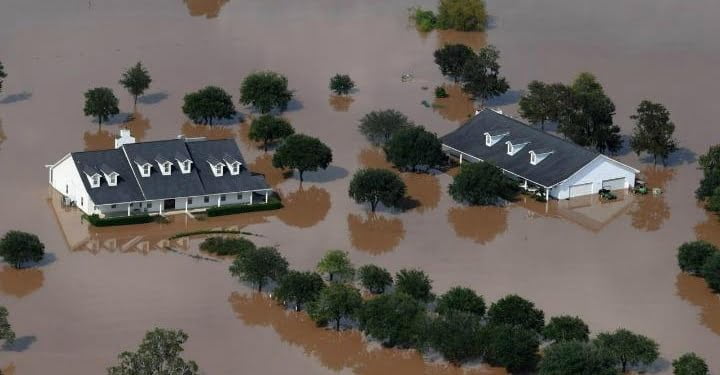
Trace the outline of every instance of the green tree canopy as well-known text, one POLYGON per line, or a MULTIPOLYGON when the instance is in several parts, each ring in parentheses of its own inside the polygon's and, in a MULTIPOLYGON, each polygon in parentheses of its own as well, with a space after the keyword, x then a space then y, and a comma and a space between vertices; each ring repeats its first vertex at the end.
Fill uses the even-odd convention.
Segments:
POLYGON ((702 275, 710 288, 716 292, 720 292, 720 252, 716 252, 709 256, 703 266, 702 271, 702 275))
POLYGON ((613 123, 613 117, 615 113, 615 105, 605 93, 603 88, 597 80, 595 76, 589 73, 581 73, 571 85, 569 98, 564 107, 565 109, 560 116, 558 131, 579 145, 594 148, 600 152, 617 152, 623 146, 619 127, 613 123))
POLYGON ((255 249, 256 247, 254 243, 247 239, 242 237, 226 237, 216 236, 206 238, 199 246, 200 250, 221 256, 230 256, 228 255, 238 256, 243 254, 249 250, 255 249))
POLYGON ((385 289, 393 284, 393 279, 390 273, 385 268, 370 264, 369 265, 365 265, 359 268, 358 273, 359 279, 362 286, 373 294, 380 294, 384 293, 385 289))
POLYGON ((677 143, 673 136, 675 128, 674 123, 670 121, 670 112, 661 104, 643 100, 637 108, 637 113, 629 117, 635 121, 635 127, 630 142, 630 146, 637 155, 645 151, 653 156, 655 165, 659 156, 664 166, 669 155, 677 150, 677 143))
POLYGON ((8 343, 12 344, 16 337, 15 333, 13 330, 11 325, 8 320, 8 309, 4 306, 0 305, 0 340, 4 340, 8 343))
POLYGON ((251 249, 247 251, 242 255, 237 257, 230 267, 231 274, 243 281, 256 284, 258 287, 258 291, 261 291, 267 279, 277 281, 288 272, 288 262, 279 252, 276 248, 270 247, 262 247, 255 249, 251 249))
POLYGON ((425 307, 418 301, 405 293, 398 292, 389 294, 384 294, 365 302, 358 315, 360 329, 369 336, 379 341, 384 345, 388 347, 398 346, 404 348, 416 347, 425 341, 426 313, 425 307))
POLYGON ((679 248, 677 257, 679 266, 682 271, 698 275, 702 273, 702 269, 708 258, 713 254, 718 253, 718 248, 707 241, 699 240, 683 243, 679 248))
POLYGON ((647 365, 655 361, 659 357, 658 348, 658 344, 651 339, 643 335, 637 334, 625 329, 619 329, 611 333, 604 332, 599 334, 595 340, 596 345, 609 354, 616 364, 620 364, 624 374, 627 370, 627 366, 643 365, 647 365))
POLYGON ((2 62, 0 62, 0 93, 2 92, 4 79, 5 78, 7 77, 7 74, 4 69, 2 62))
POLYGON ((296 134, 286 137, 283 143, 279 146, 274 155, 272 161, 273 166, 277 168, 297 169, 299 174, 300 181, 302 182, 304 172, 309 171, 315 171, 319 169, 326 169, 332 161, 332 153, 331 149, 321 142, 319 139, 302 134, 296 134))
POLYGON ((695 194, 698 199, 704 199, 712 196, 719 186, 720 188, 720 145, 715 145, 710 147, 707 153, 702 155, 698 159, 698 163, 703 171, 703 177, 700 182, 700 185, 695 194))
POLYGON ((559 121, 561 113, 564 111, 570 92, 568 87, 560 83, 547 84, 539 81, 533 81, 528 84, 528 89, 526 94, 522 96, 519 102, 519 115, 532 124, 540 124, 543 131, 545 123, 549 121, 559 121))
POLYGON ((101 125, 103 121, 108 121, 111 116, 119 114, 118 101, 111 89, 106 87, 100 87, 89 90, 85 94, 85 101, 84 112, 85 116, 90 116, 97 117, 98 123, 101 125))
POLYGON ((405 115, 398 111, 391 109, 373 111, 365 115, 360 121, 359 130, 370 142, 376 145, 386 144, 395 133, 402 129, 415 126, 405 115))
POLYGON ((351 285, 336 283, 332 283, 327 287, 322 289, 316 301, 310 304, 309 311, 309 316, 320 325, 326 324, 331 321, 335 322, 334 327, 336 331, 340 331, 340 326, 342 318, 350 318, 354 317, 362 306, 363 301, 359 291, 351 285))
POLYGON ((432 281, 424 271, 416 269, 401 269, 395 276, 396 283, 395 285, 397 291, 408 295, 422 302, 430 302, 434 297, 431 291, 432 289, 432 281))
POLYGON ((388 160, 401 170, 409 170, 416 171, 419 167, 430 168, 437 167, 444 164, 447 158, 442 149, 442 144, 436 135, 426 130, 421 126, 417 126, 398 130, 387 143, 384 148, 385 153, 388 160))
POLYGON ((138 63, 124 72, 119 82, 122 86, 126 88, 133 97, 134 101, 134 107, 136 107, 138 96, 142 95, 149 87, 152 81, 148 71, 142 64, 140 61, 138 63))
POLYGON ((405 196, 406 192, 406 188, 405 184, 397 174, 391 171, 383 169, 370 168, 368 169, 360 169, 354 175, 349 186, 349 196, 355 200, 358 204, 366 203, 370 203, 371 211, 375 212, 378 203, 382 203, 385 207, 397 207, 405 196))
POLYGON ((355 82, 351 79, 349 75, 345 74, 337 74, 331 77, 329 87, 331 91, 338 95, 347 95, 353 90, 355 86, 355 82))
POLYGON ((243 81, 240 90, 240 102, 245 105, 251 105, 261 113, 268 113, 274 108, 278 108, 282 111, 286 110, 289 103, 293 97, 293 92, 288 89, 288 81, 286 77, 275 72, 269 71, 263 71, 250 74, 243 81))
POLYGON ((252 141, 262 141, 264 150, 267 151, 269 143, 279 139, 285 138, 295 133, 293 128, 289 122, 283 118, 265 114, 254 120, 251 125, 248 136, 252 141))
POLYGON ((328 250, 318 263, 316 267, 316 270, 321 273, 328 273, 330 281, 352 280, 354 278, 355 270, 348 256, 348 253, 341 250, 328 250))
POLYGON ((549 340, 557 342, 566 341, 589 341, 589 326, 580 318, 567 315, 558 316, 552 317, 548 323, 543 329, 542 334, 546 340, 549 340))
POLYGON ((517 326, 505 324, 496 325, 490 324, 483 328, 480 337, 483 347, 483 357, 484 361, 493 366, 498 366, 505 367, 509 372, 514 373, 531 371, 535 369, 539 359, 538 353, 539 349, 539 343, 536 332, 526 329, 521 326, 517 326))
POLYGON ((522 327, 538 333, 542 332, 544 325, 544 314, 542 310, 536 308, 533 303, 515 294, 511 294, 502 298, 491 305, 488 311, 487 317, 489 324, 498 325, 504 324, 522 327))
POLYGON ((279 279, 278 287, 273 290, 273 298, 286 305, 294 302, 296 311, 299 311, 305 304, 314 302, 318 297, 325 285, 320 275, 314 272, 304 272, 292 270, 279 279))
POLYGON ((476 56, 471 48, 463 44, 447 44, 434 52, 435 63, 439 66, 440 70, 443 75, 451 78, 454 82, 458 82, 458 81, 462 75, 463 69, 468 60, 476 56))
POLYGON ((0 256, 6 262, 16 268, 20 268, 25 262, 38 262, 43 259, 45 246, 39 239, 37 235, 20 231, 12 230, 6 233, 0 240, 0 256))
POLYGON ((107 368, 108 375, 145 375, 149 374, 164 375, 196 375, 200 374, 197 364, 193 361, 187 361, 179 356, 184 349, 182 345, 187 341, 188 335, 181 330, 172 330, 156 328, 154 330, 147 332, 141 344, 136 352, 123 352, 118 357, 118 365, 107 368))
POLYGON ((440 353, 442 354, 445 359, 453 365, 458 366, 470 360, 478 358, 482 352, 482 345, 480 341, 483 326, 480 317, 473 314, 456 311, 451 311, 446 314, 440 316, 432 321, 430 326, 429 341, 431 346, 440 353))
POLYGON ((439 297, 437 301, 436 312, 441 315, 446 315, 452 312, 460 312, 473 314, 481 318, 484 316, 486 310, 486 306, 482 296, 477 295, 475 291, 469 288, 456 286, 452 288, 447 292, 439 297))
POLYGON ((579 341, 562 341, 549 346, 544 350, 544 354, 539 364, 539 375, 617 375, 618 373, 615 367, 615 363, 607 354, 590 343, 579 341))
POLYGON ((463 83, 463 90, 478 100, 483 104, 487 99, 504 94, 509 89, 509 85, 504 77, 500 75, 500 65, 498 61, 500 56, 499 50, 494 45, 490 45, 481 49, 476 56, 474 56, 467 61, 463 67, 461 79, 463 83))
POLYGON ((485 4, 483 0, 440 0, 438 11, 437 24, 440 29, 452 29, 462 31, 484 31, 487 21, 487 17, 485 8, 485 4))
POLYGON ((492 205, 500 203, 502 199, 510 201, 515 199, 519 191, 518 185, 504 174, 501 170, 491 164, 484 162, 471 163, 467 162, 462 164, 460 171, 454 178, 449 187, 449 192, 453 199, 460 203, 464 203, 472 205, 492 205))
POLYGON ((196 123, 213 125, 213 119, 232 119, 236 114, 236 110, 230 95, 221 88, 214 86, 208 86, 198 91, 184 95, 184 103, 182 107, 183 113, 196 123))
POLYGON ((709 369, 705 361, 695 353, 686 353, 681 356, 672 362, 673 370, 673 375, 709 375, 709 369))

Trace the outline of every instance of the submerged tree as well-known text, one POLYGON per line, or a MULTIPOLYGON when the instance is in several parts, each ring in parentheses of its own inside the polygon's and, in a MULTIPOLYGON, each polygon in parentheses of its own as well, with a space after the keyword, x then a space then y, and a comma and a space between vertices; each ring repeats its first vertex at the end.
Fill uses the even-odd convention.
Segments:
POLYGON ((453 177, 453 180, 449 187, 449 192, 455 201, 472 205, 491 205, 498 204, 501 199, 510 201, 514 200, 519 191, 519 187, 496 167, 486 162, 478 162, 476 163, 463 163, 460 169, 460 173, 453 177))
POLYGON ((3 84, 4 80, 7 76, 7 73, 4 71, 4 67, 1 61, 0 63, 0 93, 2 92, 3 88, 3 84))
POLYGON ((544 351, 543 356, 539 364, 539 375, 555 375, 562 374, 585 375, 617 375, 617 371, 615 368, 615 362, 606 353, 590 343, 579 341, 561 341, 547 347, 544 351))
POLYGON ((104 121, 108 121, 110 117, 119 114, 118 101, 113 92, 110 88, 102 87, 89 90, 84 94, 85 100, 84 112, 85 116, 90 116, 97 117, 98 123, 100 126, 104 121))
POLYGON ((595 344, 610 355, 616 364, 620 365, 624 374, 627 370, 628 365, 647 365, 655 361, 659 357, 658 348, 658 344, 651 339, 643 335, 637 334, 625 329, 619 329, 611 333, 600 333, 595 340, 595 344))
POLYGON ((347 95, 353 90, 355 86, 355 82, 351 79, 349 75, 345 74, 337 74, 331 77, 329 87, 331 91, 338 95, 347 95))
POLYGON ((439 49, 434 52, 435 63, 439 66, 440 70, 443 75, 451 78, 454 82, 458 82, 458 81, 462 75, 463 69, 467 61, 475 56, 473 50, 469 47, 463 44, 448 44, 439 49))
POLYGON ((422 302, 429 302, 435 297, 432 293, 432 281, 424 271, 416 269, 402 269, 395 275, 396 282, 395 286, 397 291, 408 295, 422 302))
POLYGON ((230 267, 230 273, 242 281, 256 284, 258 287, 258 292, 261 292, 264 285, 267 279, 277 281, 288 272, 288 262, 279 252, 276 248, 270 247, 262 247, 255 249, 250 249, 242 255, 237 257, 230 267))
POLYGON ((187 361, 179 356, 184 349, 182 345, 187 341, 188 335, 181 330, 174 330, 155 328, 154 330, 147 332, 141 344, 136 352, 123 352, 118 357, 119 364, 108 368, 108 375, 145 375, 149 374, 164 375, 196 375, 200 373, 197 364, 193 361, 187 361))
POLYGON ((133 96, 134 102, 134 108, 136 108, 138 96, 142 95, 149 87, 152 81, 148 71, 142 64, 140 61, 138 63, 124 72, 119 83, 128 90, 129 93, 133 96))
POLYGON ((446 360, 455 366, 459 366, 468 361, 479 357, 482 353, 482 344, 480 340, 482 333, 482 323, 480 317, 473 314, 456 311, 452 311, 433 320, 430 326, 429 340, 432 347, 443 355, 446 360))
POLYGON ((503 94, 509 89, 509 85, 504 77, 500 75, 500 65, 498 61, 500 56, 499 50, 494 45, 490 45, 481 49, 476 56, 468 59, 463 68, 461 79, 463 83, 463 90, 474 97, 475 99, 479 100, 482 106, 487 99, 503 94))
POLYGON ((653 155, 655 165, 659 156, 664 166, 669 155, 677 150, 677 143, 673 136, 675 128, 674 123, 670 121, 670 112, 661 104, 643 100, 638 107, 635 115, 629 117, 635 121, 635 126, 633 134, 630 140, 630 145, 634 152, 639 155, 642 151, 653 155))
POLYGON ((16 337, 15 333, 13 330, 11 325, 8 320, 8 309, 4 306, 0 305, 0 340, 5 340, 6 343, 12 344, 16 337))
POLYGON ((362 306, 363 301, 359 291, 354 287, 350 285, 337 283, 332 283, 321 291, 316 301, 311 304, 308 311, 311 318, 319 325, 325 325, 331 321, 335 322, 334 327, 336 331, 340 331, 341 319, 354 317, 358 311, 362 306))
POLYGON ((421 303, 412 297, 402 292, 384 294, 365 302, 358 314, 360 329, 369 336, 379 341, 384 345, 388 347, 398 346, 404 348, 409 348, 422 344, 425 339, 425 331, 427 322, 426 309, 421 303))
POLYGON ((410 127, 414 125, 405 115, 398 111, 390 109, 373 111, 365 115, 360 121, 359 129, 362 134, 372 143, 376 145, 382 145, 389 141, 394 134, 400 130, 410 127))
POLYGON ((521 116, 532 124, 540 124, 543 131, 545 123, 549 121, 559 121, 562 112, 567 104, 570 93, 568 87, 560 83, 548 84, 538 81, 533 81, 528 84, 528 89, 526 94, 522 96, 519 102, 519 112, 521 116))
POLYGON ((542 332, 544 325, 544 314, 542 310, 536 308, 533 303, 517 295, 512 294, 502 298, 491 305, 488 311, 487 318, 489 324, 498 325, 506 324, 512 326, 518 326, 538 333, 542 332))
POLYGON ((251 105, 262 114, 270 112, 274 108, 278 108, 282 111, 286 110, 289 103, 292 99, 294 93, 288 89, 288 81, 286 77, 275 72, 269 71, 263 71, 250 74, 243 81, 240 90, 240 102, 245 105, 251 105))
POLYGON ((299 174, 300 181, 302 182, 304 172, 309 171, 315 171, 319 169, 326 169, 332 161, 332 150, 316 138, 301 134, 295 134, 287 137, 284 141, 278 148, 272 159, 272 163, 275 168, 297 169, 299 174))
POLYGON ((392 163, 398 168, 402 170, 418 171, 418 167, 426 168, 434 168, 445 164, 447 158, 442 149, 442 145, 436 134, 430 132, 426 130, 421 126, 417 126, 398 130, 387 143, 384 148, 385 153, 388 161, 392 163))
POLYGON ((679 266, 682 271, 701 276, 703 267, 710 256, 718 252, 718 248, 710 242, 700 240, 683 243, 679 248, 677 257, 679 266))
POLYGON ((20 231, 12 230, 6 233, 0 240, 0 257, 15 268, 20 268, 25 262, 38 262, 43 259, 45 246, 39 239, 37 235, 20 231))
POLYGON ((385 289, 393 284, 393 279, 390 273, 384 268, 372 264, 368 265, 365 265, 359 268, 358 273, 359 279, 362 286, 373 294, 380 294, 384 293, 385 289))
POLYGON ((212 125, 214 119, 232 119, 236 114, 236 110, 230 95, 221 88, 214 86, 208 86, 198 91, 184 95, 184 103, 181 110, 195 123, 212 125))
POLYGON ((352 280, 355 274, 355 270, 348 256, 348 253, 341 250, 328 250, 318 263, 316 267, 317 271, 321 273, 327 273, 330 281, 352 280))
POLYGON ((522 373, 534 370, 538 362, 539 343, 536 332, 518 325, 502 324, 487 324, 483 329, 480 335, 480 340, 483 346, 483 360, 493 366, 505 367, 510 373, 522 373))
POLYGON ((389 170, 370 168, 358 170, 353 177, 349 186, 349 196, 355 200, 359 204, 366 203, 370 203, 371 211, 375 212, 377 205, 380 203, 387 207, 397 207, 402 199, 405 197, 406 189, 405 184, 397 174, 389 170))
POLYGON ((267 151, 268 145, 272 142, 289 136, 294 134, 294 129, 288 121, 280 117, 276 117, 268 114, 266 114, 254 119, 251 125, 248 136, 252 141, 262 141, 264 151, 267 151))
POLYGON ((476 294, 474 290, 464 287, 453 287, 447 292, 439 297, 437 301, 436 312, 441 315, 446 315, 455 312, 459 312, 472 314, 480 318, 484 317, 486 306, 483 297, 476 294))
POLYGON ((321 276, 314 272, 303 272, 291 270, 279 280, 278 287, 273 290, 273 298, 285 304, 294 303, 296 311, 299 311, 305 304, 314 302, 318 297, 325 286, 321 276))
POLYGON ((547 325, 543 329, 542 334, 546 340, 550 340, 555 342, 570 341, 589 341, 589 326, 580 318, 567 315, 558 316, 552 317, 547 325))
POLYGON ((686 353, 681 356, 672 362, 673 370, 673 375, 709 375, 709 369, 705 361, 695 353, 686 353))
POLYGON ((720 185, 720 145, 714 145, 709 148, 707 153, 702 155, 698 158, 698 162, 703 172, 703 177, 698 188, 695 193, 696 197, 699 199, 705 199, 713 195, 714 193, 720 185))
POLYGON ((702 275, 708 285, 712 290, 716 292, 720 292, 720 252, 716 252, 709 256, 705 262, 702 269, 702 275))
POLYGON ((487 21, 487 17, 484 0, 440 0, 438 11, 437 24, 440 29, 452 29, 462 31, 484 31, 487 21))

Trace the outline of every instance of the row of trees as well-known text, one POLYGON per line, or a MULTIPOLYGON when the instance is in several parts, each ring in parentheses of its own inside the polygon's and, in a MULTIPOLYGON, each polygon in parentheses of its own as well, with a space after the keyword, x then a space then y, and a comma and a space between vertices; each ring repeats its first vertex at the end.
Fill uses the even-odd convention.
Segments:
POLYGON ((720 293, 720 250, 714 245, 706 241, 699 240, 699 241, 686 242, 679 247, 677 257, 679 266, 681 270, 692 275, 703 277, 710 288, 716 292, 720 293))
POLYGON ((443 29, 450 29, 462 31, 481 31, 485 30, 487 19, 485 4, 482 0, 440 0, 438 6, 438 12, 437 16, 432 10, 426 10, 420 7, 411 8, 410 12, 410 16, 414 21, 418 29, 425 32, 430 31, 436 28, 443 29))
POLYGON ((461 82, 463 91, 482 103, 488 99, 505 93, 509 88, 507 81, 500 73, 500 66, 499 62, 500 54, 498 49, 492 45, 482 48, 476 53, 470 48, 462 44, 448 44, 434 52, 435 63, 439 66, 442 74, 450 78, 455 82, 461 82))

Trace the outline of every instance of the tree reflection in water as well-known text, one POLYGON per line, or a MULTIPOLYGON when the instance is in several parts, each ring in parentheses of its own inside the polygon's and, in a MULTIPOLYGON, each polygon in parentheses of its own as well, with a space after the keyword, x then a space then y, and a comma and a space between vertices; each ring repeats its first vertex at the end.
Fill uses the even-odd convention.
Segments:
POLYGON ((278 219, 288 225, 300 228, 308 228, 316 225, 324 219, 329 211, 331 206, 330 194, 325 189, 315 186, 305 188, 301 185, 299 189, 294 192, 285 194, 281 192, 279 194, 282 198, 284 208, 275 212, 278 219))
POLYGON ((352 97, 343 95, 330 95, 328 102, 333 109, 338 112, 348 112, 349 109, 354 100, 352 97))
POLYGON ((397 218, 389 218, 379 214, 369 214, 365 220, 361 215, 353 214, 349 214, 347 218, 350 240, 353 247, 359 250, 367 252, 373 255, 379 255, 392 250, 397 247, 404 237, 405 231, 402 221, 397 218))
POLYGON ((36 268, 16 269, 9 266, 4 266, 0 271, 0 294, 22 298, 32 293, 42 287, 44 282, 44 276, 42 270, 36 268))
POLYGON ((189 14, 194 17, 200 16, 204 16, 209 19, 216 18, 219 14, 222 7, 230 0, 183 0, 187 6, 189 14))
POLYGON ((710 290, 703 278, 689 275, 681 272, 677 276, 675 284, 678 296, 696 306, 700 307, 700 322, 720 336, 720 298, 710 290))
MULTIPOLYGON (((660 229, 665 221, 670 218, 670 209, 663 194, 655 195, 651 192, 644 196, 638 196, 633 207, 630 211, 632 226, 635 228, 646 231, 656 231, 660 229)), ((675 169, 653 166, 643 170, 641 175, 645 177, 649 189, 656 188, 665 189, 667 183, 673 179, 675 174, 675 169)))
POLYGON ((457 235, 461 237, 470 239, 481 244, 486 244, 490 242, 500 234, 505 232, 508 227, 508 211, 506 207, 488 206, 470 206, 466 207, 453 207, 448 210, 448 220, 457 235))

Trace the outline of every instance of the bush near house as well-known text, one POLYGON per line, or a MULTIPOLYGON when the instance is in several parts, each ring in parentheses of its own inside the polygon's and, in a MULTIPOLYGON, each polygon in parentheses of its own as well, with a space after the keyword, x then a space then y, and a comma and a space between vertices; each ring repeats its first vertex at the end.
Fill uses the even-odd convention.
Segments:
POLYGON ((274 197, 269 199, 268 203, 254 204, 250 205, 244 204, 231 205, 207 208, 206 212, 208 217, 212 217, 228 215, 240 213, 254 212, 280 209, 284 207, 281 201, 278 198, 274 197))
POLYGON ((199 246, 200 250, 217 255, 222 256, 232 255, 235 256, 240 255, 251 249, 255 249, 256 247, 254 243, 242 237, 237 238, 229 237, 221 237, 210 237, 205 239, 199 246))
POLYGON ((83 215, 83 218, 89 222, 94 226, 99 227, 141 224, 153 222, 155 218, 147 214, 127 216, 120 217, 102 218, 95 214, 93 215, 83 215))

